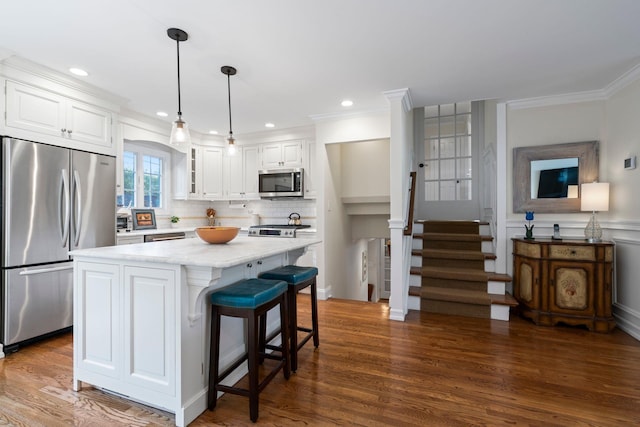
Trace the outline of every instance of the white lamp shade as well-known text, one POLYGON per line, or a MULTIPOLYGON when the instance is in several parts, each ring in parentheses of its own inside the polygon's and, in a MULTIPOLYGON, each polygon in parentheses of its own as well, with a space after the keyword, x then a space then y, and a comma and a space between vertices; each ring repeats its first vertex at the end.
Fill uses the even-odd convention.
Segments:
POLYGON ((608 211, 609 207, 609 183, 586 183, 581 185, 581 211, 608 211))

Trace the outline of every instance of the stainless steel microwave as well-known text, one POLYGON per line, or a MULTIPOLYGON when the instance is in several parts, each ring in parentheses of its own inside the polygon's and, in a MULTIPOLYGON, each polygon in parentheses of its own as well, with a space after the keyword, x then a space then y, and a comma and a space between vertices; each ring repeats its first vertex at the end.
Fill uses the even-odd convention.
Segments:
POLYGON ((298 197, 304 197, 304 184, 303 186, 304 176, 304 172, 302 168, 296 168, 292 169, 259 170, 258 174, 259 184, 259 191, 260 197, 265 198, 298 197))

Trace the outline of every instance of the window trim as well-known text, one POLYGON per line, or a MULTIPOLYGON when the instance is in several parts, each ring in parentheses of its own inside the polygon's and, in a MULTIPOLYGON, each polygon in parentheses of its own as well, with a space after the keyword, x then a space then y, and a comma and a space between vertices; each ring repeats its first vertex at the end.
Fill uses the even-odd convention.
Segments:
POLYGON ((143 184, 143 168, 140 167, 143 165, 143 159, 145 155, 150 156, 157 157, 162 159, 162 189, 161 204, 162 208, 152 208, 157 215, 167 215, 171 208, 171 199, 170 195, 171 191, 171 153, 156 143, 145 141, 131 141, 125 140, 123 146, 123 156, 120 162, 124 162, 124 152, 132 152, 136 153, 136 191, 136 205, 131 208, 146 209, 150 208, 137 205, 143 201, 144 192, 139 190, 143 184))

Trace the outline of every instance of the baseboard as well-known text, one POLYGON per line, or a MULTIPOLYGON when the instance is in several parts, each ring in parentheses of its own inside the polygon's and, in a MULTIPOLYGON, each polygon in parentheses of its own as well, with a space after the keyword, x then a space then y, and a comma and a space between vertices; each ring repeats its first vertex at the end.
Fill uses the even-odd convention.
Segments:
POLYGON ((625 307, 618 303, 614 304, 614 312, 613 314, 616 320, 617 327, 618 327, 622 330, 636 339, 640 341, 640 317, 636 311, 625 307))

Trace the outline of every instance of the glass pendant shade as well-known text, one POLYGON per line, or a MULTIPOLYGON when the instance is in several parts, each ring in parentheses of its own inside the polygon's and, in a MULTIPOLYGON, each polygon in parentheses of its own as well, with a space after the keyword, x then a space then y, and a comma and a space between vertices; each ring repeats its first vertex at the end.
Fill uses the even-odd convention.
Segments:
POLYGON ((231 156, 235 155, 236 154, 236 150, 235 139, 234 139, 232 134, 231 133, 227 139, 228 144, 227 149, 227 154, 231 156))
POLYGON ((181 116, 178 116, 177 120, 173 122, 170 137, 169 144, 178 147, 184 147, 188 146, 191 142, 190 133, 189 134, 188 124, 182 120, 181 116))

